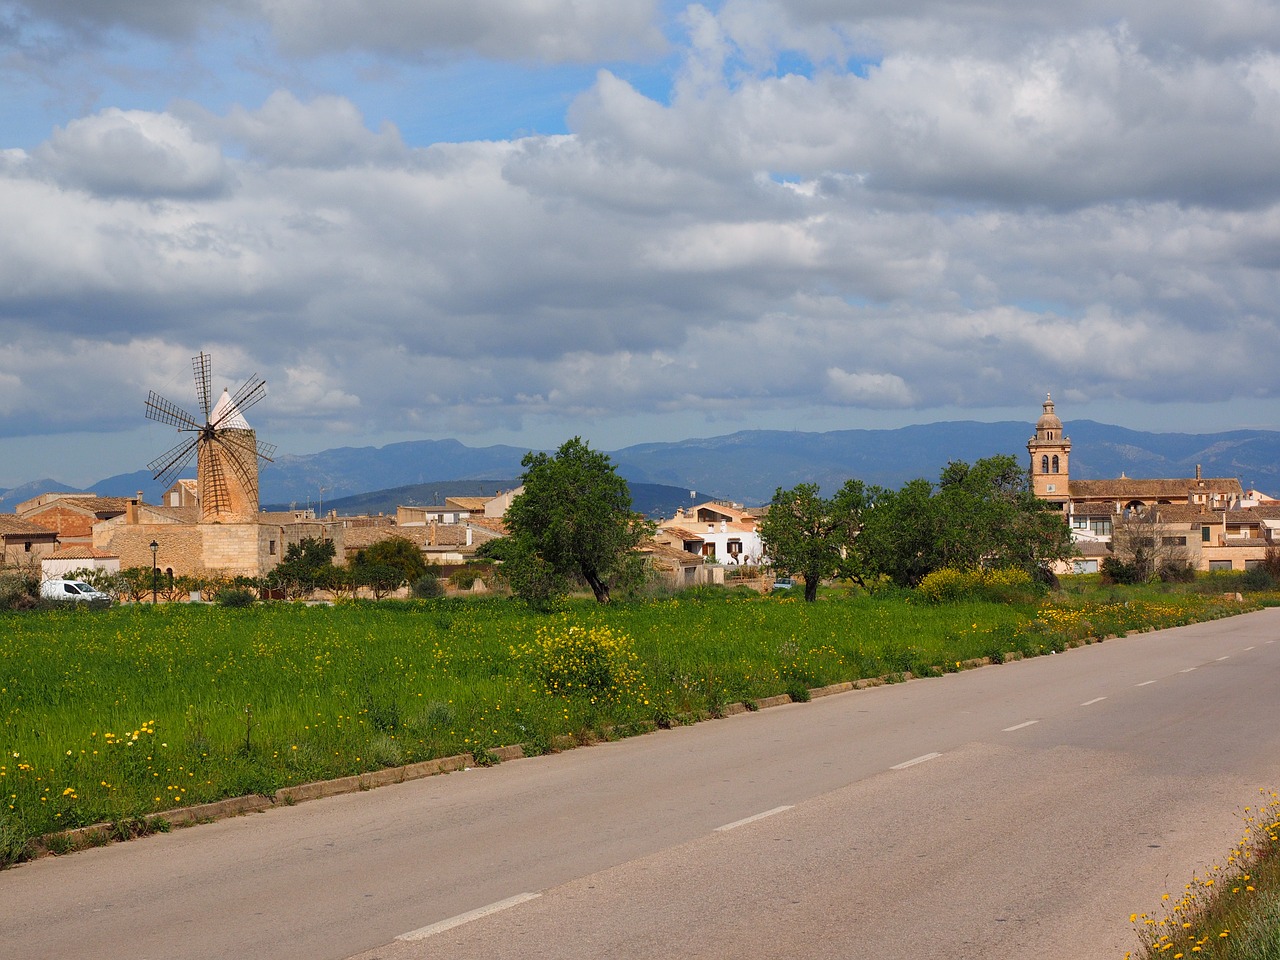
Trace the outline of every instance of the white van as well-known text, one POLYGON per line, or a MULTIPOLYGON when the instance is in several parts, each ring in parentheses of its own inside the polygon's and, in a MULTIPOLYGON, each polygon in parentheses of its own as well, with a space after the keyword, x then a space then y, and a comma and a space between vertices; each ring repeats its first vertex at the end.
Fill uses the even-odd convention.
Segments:
POLYGON ((83 602, 88 602, 102 604, 111 604, 111 598, 107 595, 96 590, 91 586, 83 581, 60 579, 52 579, 41 582, 41 598, 48 600, 83 602))

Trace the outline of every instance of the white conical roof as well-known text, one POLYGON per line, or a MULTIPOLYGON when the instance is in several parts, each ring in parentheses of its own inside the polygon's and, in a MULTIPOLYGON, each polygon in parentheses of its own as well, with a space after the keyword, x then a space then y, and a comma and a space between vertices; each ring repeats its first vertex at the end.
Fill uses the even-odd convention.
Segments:
POLYGON ((228 390, 225 387, 223 393, 215 405, 210 415, 210 423, 220 429, 234 429, 247 430, 251 428, 237 407, 228 390))

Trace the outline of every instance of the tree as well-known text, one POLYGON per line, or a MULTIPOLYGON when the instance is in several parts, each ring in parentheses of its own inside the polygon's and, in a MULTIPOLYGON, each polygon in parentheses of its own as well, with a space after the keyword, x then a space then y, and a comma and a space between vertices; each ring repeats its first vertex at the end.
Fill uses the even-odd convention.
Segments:
POLYGON ((946 567, 966 568, 1014 566, 1040 578, 1047 576, 1050 564, 1076 553, 1065 521, 1032 493, 1029 475, 1013 456, 1001 455, 974 462, 953 461, 942 471, 937 488, 924 479, 912 480, 897 491, 872 491, 857 542, 869 571, 886 575, 901 586, 916 586, 929 572, 946 567))
POLYGON ((940 527, 932 486, 927 480, 917 479, 904 484, 898 491, 879 489, 865 511, 857 542, 869 573, 886 576, 896 584, 903 586, 915 586, 927 574, 943 565, 939 556, 940 527))
MULTIPOLYGON (((1188 566, 1187 527, 1162 523, 1157 505, 1145 508, 1129 508, 1114 524, 1111 546, 1113 557, 1118 563, 1132 568, 1132 582, 1145 582, 1171 571, 1178 571, 1188 566)), ((1111 568, 1112 574, 1124 575, 1120 567, 1113 564, 1111 568)))
POLYGON ((272 587, 283 590, 288 597, 310 594, 314 590, 328 586, 332 580, 334 568, 335 545, 333 541, 308 537, 287 546, 283 560, 267 576, 272 587))
POLYGON ((514 499, 504 516, 510 535, 504 547, 503 574, 517 595, 536 604, 567 591, 571 579, 578 576, 590 587, 598 603, 609 603, 611 586, 627 583, 642 570, 632 552, 651 531, 651 524, 633 512, 629 487, 606 454, 593 450, 577 436, 561 445, 554 456, 530 452, 522 459, 524 491, 514 499))
POLYGON ((815 601, 820 580, 840 572, 862 582, 864 562, 857 540, 862 515, 868 504, 868 491, 859 481, 849 480, 833 499, 821 498, 817 484, 803 483, 789 490, 778 488, 759 526, 759 533, 772 566, 779 572, 803 577, 805 583, 804 598, 810 602, 815 601))
POLYGON ((353 563, 353 576, 363 585, 369 586, 373 590, 375 599, 380 599, 404 584, 415 582, 427 573, 427 566, 417 545, 405 537, 396 536, 381 540, 358 552, 353 563))

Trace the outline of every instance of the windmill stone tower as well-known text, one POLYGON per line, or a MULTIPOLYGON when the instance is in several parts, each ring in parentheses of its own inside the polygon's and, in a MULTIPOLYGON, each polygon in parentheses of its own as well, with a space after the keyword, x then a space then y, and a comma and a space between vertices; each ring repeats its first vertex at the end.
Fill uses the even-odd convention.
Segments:
POLYGON ((255 433, 226 389, 210 413, 210 422, 217 425, 222 442, 199 445, 197 455, 197 487, 202 523, 248 523, 256 521, 259 510, 258 481, 258 446, 255 433))
POLYGON ((210 409, 210 357, 202 353, 193 359, 193 370, 204 423, 162 396, 151 391, 146 404, 147 418, 178 427, 179 432, 192 434, 148 465, 156 479, 168 484, 196 455, 197 463, 197 487, 203 524, 256 524, 259 510, 258 459, 271 460, 276 447, 257 442, 255 433, 242 413, 264 396, 266 383, 255 375, 248 379, 233 395, 226 389, 215 405, 210 409))

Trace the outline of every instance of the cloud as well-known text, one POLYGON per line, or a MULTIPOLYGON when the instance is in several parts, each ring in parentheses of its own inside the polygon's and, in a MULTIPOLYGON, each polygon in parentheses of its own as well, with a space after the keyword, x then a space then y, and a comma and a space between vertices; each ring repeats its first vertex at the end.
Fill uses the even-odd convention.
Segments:
MULTIPOLYGON (((1153 403, 1261 398, 1279 409, 1271 344, 1280 332, 1280 59, 1263 20, 1253 45, 1233 23, 1252 8, 1235 3, 1216 38, 1197 38, 1186 10, 1160 21, 1154 5, 1128 4, 1117 18, 1094 6, 957 4, 731 3, 690 9, 667 29, 683 43, 667 87, 615 62, 581 82, 568 113, 568 134, 459 142, 424 136, 421 116, 281 70, 259 100, 227 105, 187 99, 148 111, 107 108, 64 123, 34 149, 0 148, 0 434, 115 429, 139 421, 139 392, 171 382, 189 394, 189 357, 204 347, 228 373, 261 373, 271 385, 252 422, 267 436, 350 437, 562 426, 567 436, 599 421, 772 423, 790 411, 825 411, 842 426, 872 410, 896 414, 1038 403, 1045 390, 1153 403)), ((647 36, 632 12, 558 4, 506 4, 502 23, 486 7, 388 6, 362 24, 345 5, 313 28, 302 21, 310 5, 280 3, 268 11, 281 38, 293 30, 297 51, 391 48, 396 58, 449 48, 496 56, 592 57, 609 47, 605 23, 647 36), (569 46, 540 46, 544 27, 569 46)))
POLYGON ((406 57, 445 51, 465 51, 501 59, 536 59, 550 62, 591 61, 653 54, 665 44, 656 26, 656 0, 621 3, 582 3, 577 0, 487 0, 483 3, 458 4, 447 0, 259 0, 262 13, 269 20, 280 42, 292 52, 306 54, 357 49, 374 50, 406 57))
POLYGON ((913 395, 905 380, 895 374, 873 373, 851 373, 834 366, 827 371, 828 385, 828 395, 837 402, 874 408, 883 407, 908 407, 912 405, 913 395))
POLYGON ((33 154, 46 170, 63 184, 107 196, 148 197, 196 197, 216 194, 228 186, 228 170, 217 145, 195 140, 188 126, 171 115, 109 108, 93 116, 71 121, 65 128, 60 128, 33 154))
POLYGON ((245 146, 251 156, 272 167, 293 166, 339 168, 368 163, 399 163, 405 160, 407 152, 398 130, 386 121, 376 134, 367 128, 359 111, 349 99, 332 95, 318 96, 305 104, 287 90, 278 90, 271 94, 259 109, 251 111, 236 104, 225 117, 220 117, 192 103, 178 104, 173 107, 211 139, 237 142, 245 146))

